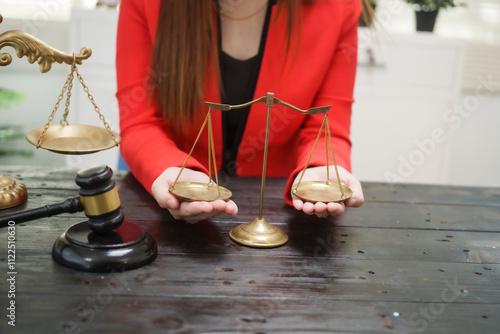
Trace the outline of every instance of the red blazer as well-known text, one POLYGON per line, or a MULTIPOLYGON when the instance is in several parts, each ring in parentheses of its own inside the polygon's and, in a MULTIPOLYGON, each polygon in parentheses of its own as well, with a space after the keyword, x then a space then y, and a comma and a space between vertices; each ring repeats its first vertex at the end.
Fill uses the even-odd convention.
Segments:
MULTIPOLYGON (((254 98, 264 97, 268 91, 274 93, 276 98, 302 109, 318 106, 332 106, 329 112, 330 127, 337 164, 350 171, 350 123, 357 58, 357 22, 361 9, 360 0, 317 0, 313 5, 303 5, 303 16, 299 34, 294 35, 291 42, 291 55, 284 57, 284 43, 285 25, 281 15, 275 20, 276 6, 274 6, 254 98)), ((152 183, 167 167, 182 166, 201 126, 184 136, 174 135, 167 120, 160 117, 155 103, 148 104, 149 90, 145 78, 153 73, 150 63, 161 0, 122 0, 118 26, 116 66, 117 70, 117 95, 120 110, 121 152, 131 171, 150 193, 152 183)), ((290 177, 285 192, 285 200, 291 205, 290 188, 294 177, 305 166, 323 119, 323 115, 306 116, 280 105, 275 105, 272 109, 270 125, 267 171, 267 177, 290 177)), ((262 171, 267 109, 263 103, 252 105, 240 146, 236 163, 238 175, 261 176, 262 171)), ((206 135, 202 135, 187 166, 207 171, 208 165, 208 141, 206 135)), ((216 155, 218 166, 222 163, 222 138, 221 115, 219 111, 212 111, 212 118, 216 155)), ((215 75, 208 73, 205 86, 205 101, 220 103, 220 95, 215 75)), ((319 140, 309 165, 325 165, 325 141, 319 140)))

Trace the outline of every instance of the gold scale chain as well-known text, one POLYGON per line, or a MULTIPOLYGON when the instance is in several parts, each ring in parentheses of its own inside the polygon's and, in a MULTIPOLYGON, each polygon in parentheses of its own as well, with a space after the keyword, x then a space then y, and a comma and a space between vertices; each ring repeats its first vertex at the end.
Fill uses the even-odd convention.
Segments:
POLYGON ((73 81, 75 72, 77 77, 94 108, 100 119, 104 125, 105 129, 108 131, 116 145, 119 145, 114 134, 109 125, 106 121, 104 115, 100 112, 100 108, 96 104, 94 99, 85 83, 76 66, 75 54, 72 55, 74 60, 71 67, 71 71, 67 78, 65 83, 50 116, 49 115, 48 121, 45 125, 43 130, 38 139, 36 147, 39 148, 45 134, 54 118, 55 113, 57 111, 67 89, 67 97, 65 105, 65 112, 63 118, 60 122, 61 125, 69 125, 67 118, 69 113, 69 109, 71 94, 71 90, 73 86, 73 81))
MULTIPOLYGON (((69 74, 65 83, 63 86, 61 94, 58 97, 58 99, 48 119, 48 121, 45 125, 43 130, 38 139, 36 147, 39 148, 44 137, 46 132, 50 126, 50 124, 54 118, 54 116, 59 107, 60 103, 62 100, 64 96, 65 91, 67 90, 73 78, 73 71, 74 73, 73 66, 70 74, 69 74)), ((68 108, 69 106, 69 98, 66 103, 68 108)))

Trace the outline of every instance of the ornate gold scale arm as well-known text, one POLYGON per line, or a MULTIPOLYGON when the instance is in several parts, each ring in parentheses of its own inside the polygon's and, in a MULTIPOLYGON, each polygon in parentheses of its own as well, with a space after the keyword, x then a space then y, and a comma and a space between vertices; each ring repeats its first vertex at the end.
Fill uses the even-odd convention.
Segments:
MULTIPOLYGON (((77 64, 81 64, 83 59, 87 59, 91 56, 92 52, 90 48, 85 47, 80 50, 80 54, 70 54, 64 53, 48 45, 44 42, 29 34, 23 31, 17 30, 12 30, 0 34, 0 50, 5 47, 9 46, 15 49, 16 53, 19 58, 26 56, 29 63, 38 62, 41 72, 44 73, 48 72, 54 62, 61 63, 65 63, 70 65, 74 62, 77 64)), ((0 66, 8 66, 12 61, 12 56, 7 53, 0 53, 0 66)), ((0 14, 0 24, 3 19, 0 14)))
MULTIPOLYGON (((204 102, 208 107, 214 109, 214 110, 227 111, 235 109, 240 109, 251 105, 255 103, 262 102, 266 102, 268 97, 264 96, 262 97, 246 103, 237 105, 221 104, 209 102, 204 102)), ((296 107, 277 98, 273 97, 273 101, 272 102, 276 104, 280 104, 298 112, 303 114, 307 114, 311 115, 316 114, 323 114, 327 113, 331 106, 316 107, 305 110, 300 109, 296 107)))
POLYGON ((291 109, 303 114, 313 115, 316 114, 326 114, 331 107, 332 106, 327 106, 308 108, 310 109, 304 110, 300 109, 290 104, 275 98, 275 99, 274 103, 283 105, 291 109))

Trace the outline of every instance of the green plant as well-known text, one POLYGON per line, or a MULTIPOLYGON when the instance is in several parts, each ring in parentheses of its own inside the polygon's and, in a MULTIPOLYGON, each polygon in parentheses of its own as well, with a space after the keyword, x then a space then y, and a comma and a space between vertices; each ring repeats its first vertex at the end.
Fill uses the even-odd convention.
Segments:
POLYGON ((13 91, 0 88, 0 108, 3 108, 7 109, 12 108, 13 104, 19 103, 25 100, 26 97, 25 94, 16 92, 13 91))
POLYGON ((457 0, 405 0, 406 2, 415 6, 417 10, 426 11, 432 11, 436 10, 440 8, 445 8, 461 6, 465 6, 465 3, 457 0))

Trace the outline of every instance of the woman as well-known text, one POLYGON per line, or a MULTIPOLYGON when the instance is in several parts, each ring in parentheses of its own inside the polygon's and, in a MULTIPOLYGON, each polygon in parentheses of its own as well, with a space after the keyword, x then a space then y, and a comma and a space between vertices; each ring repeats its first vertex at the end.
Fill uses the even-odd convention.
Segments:
MULTIPOLYGON (((290 192, 307 161, 323 119, 323 115, 303 115, 280 105, 274 105, 271 118, 267 177, 288 177, 284 200, 298 210, 321 217, 340 215, 346 207, 363 205, 363 196, 360 183, 350 172, 350 144, 349 135, 352 98, 356 66, 357 24, 361 9, 360 0, 320 0, 316 1, 284 0, 273 1, 261 0, 121 0, 117 45, 117 95, 120 107, 121 153, 134 175, 152 194, 162 208, 167 208, 176 219, 183 219, 193 223, 223 214, 237 214, 237 206, 233 201, 181 202, 168 191, 175 180, 197 135, 207 111, 203 101, 234 104, 244 103, 272 92, 279 99, 303 109, 318 106, 333 105, 329 112, 330 126, 341 182, 353 189, 353 196, 344 203, 304 203, 290 192)), ((267 109, 261 102, 245 110, 224 112, 212 111, 216 157, 226 175, 261 176, 267 109)), ((178 182, 207 182, 208 140, 202 135, 178 182)), ((303 180, 326 180, 324 139, 318 143, 303 180)))

